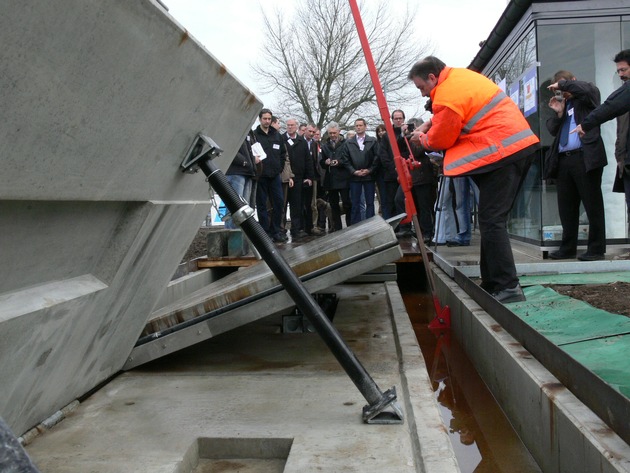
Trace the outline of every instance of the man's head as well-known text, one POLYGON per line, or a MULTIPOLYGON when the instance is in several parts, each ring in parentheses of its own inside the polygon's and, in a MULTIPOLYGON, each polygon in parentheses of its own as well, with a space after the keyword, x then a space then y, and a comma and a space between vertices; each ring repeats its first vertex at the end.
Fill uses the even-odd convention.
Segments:
POLYGON ((293 118, 289 118, 286 122, 286 130, 288 135, 292 136, 292 137, 296 135, 298 128, 298 124, 297 120, 293 118))
POLYGON ((440 73, 446 66, 446 64, 434 56, 428 56, 413 65, 408 75, 408 79, 413 81, 415 86, 421 91, 422 96, 430 96, 430 92, 434 89, 437 84, 440 73))
POLYGON ((280 122, 278 117, 272 115, 271 124, 271 126, 278 130, 280 129, 280 122))
POLYGON ((266 132, 268 131, 271 124, 272 118, 272 114, 271 110, 264 108, 259 112, 259 120, 261 128, 266 132))
POLYGON ((363 136, 365 133, 367 125, 365 120, 366 119, 360 118, 354 121, 354 129, 355 131, 358 136, 363 136))
POLYGON ((315 141, 320 142, 321 140, 321 131, 320 129, 316 127, 315 130, 314 137, 315 141))
POLYGON ((415 118, 410 118, 407 123, 408 125, 412 124, 416 127, 418 127, 424 123, 424 121, 423 119, 418 117, 413 117, 415 118))
POLYGON ((557 82, 561 80, 576 80, 576 78, 572 72, 565 70, 560 70, 554 74, 553 79, 553 83, 557 82))
POLYGON ((617 72, 621 80, 625 82, 630 78, 630 49, 626 49, 619 52, 613 59, 616 64, 617 72))
POLYGON ((303 136, 306 130, 307 126, 307 124, 305 123, 300 123, 298 131, 298 134, 301 136, 303 136))
POLYGON ((304 133, 304 138, 309 141, 313 139, 315 132, 316 128, 314 124, 311 123, 306 126, 304 133))
MULTIPOLYGON (((576 80, 576 78, 572 72, 565 70, 560 70, 554 74, 553 79, 553 83, 557 83, 561 80, 565 80, 569 81, 572 80, 576 80)), ((571 94, 567 92, 562 92, 562 96, 566 99, 567 99, 571 98, 571 94)), ((556 91, 559 92, 561 91, 556 91)))
POLYGON ((327 130, 328 136, 330 140, 334 142, 338 140, 339 138, 340 133, 340 129, 338 123, 334 122, 332 122, 328 125, 327 130))
POLYGON ((405 114, 402 110, 398 109, 392 112, 391 116, 392 122, 394 127, 396 127, 400 128, 404 123, 406 118, 405 114))

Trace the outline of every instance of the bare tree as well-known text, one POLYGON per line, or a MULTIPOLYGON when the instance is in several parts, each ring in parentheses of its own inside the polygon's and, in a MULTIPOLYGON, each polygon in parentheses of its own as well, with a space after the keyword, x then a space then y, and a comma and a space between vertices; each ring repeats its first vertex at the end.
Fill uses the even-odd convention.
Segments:
MULTIPOLYGON (((374 91, 349 5, 348 0, 297 0, 294 15, 288 18, 277 10, 272 18, 263 12, 266 36, 259 61, 254 68, 266 86, 265 92, 273 92, 279 101, 278 111, 286 116, 294 116, 312 122, 321 128, 333 120, 345 128, 360 116, 373 123, 380 120, 374 91)), ((361 6, 362 17, 380 80, 390 104, 399 104, 408 101, 418 101, 417 91, 410 86, 406 76, 412 64, 428 53, 429 46, 417 40, 412 27, 415 10, 392 15, 391 5, 401 6, 395 2, 382 0, 377 4, 369 2, 371 9, 361 6)))

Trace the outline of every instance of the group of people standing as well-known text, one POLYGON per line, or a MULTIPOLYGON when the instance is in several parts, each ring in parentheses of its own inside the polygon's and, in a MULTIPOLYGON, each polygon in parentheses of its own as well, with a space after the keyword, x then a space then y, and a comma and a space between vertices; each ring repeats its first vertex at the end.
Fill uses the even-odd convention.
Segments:
MULTIPOLYGON (((502 303, 526 300, 516 273, 507 226, 510 211, 540 144, 517 105, 490 79, 468 69, 449 67, 435 56, 429 56, 414 64, 408 76, 424 97, 428 97, 433 118, 425 122, 413 119, 405 123, 405 113, 396 109, 391 117, 401 156, 421 163, 411 169, 413 183, 412 192, 423 236, 440 244, 442 236, 435 234, 434 213, 436 178, 434 156, 442 157, 443 185, 455 191, 454 209, 461 208, 464 212, 455 219, 462 224, 450 240, 456 246, 470 244, 470 197, 477 202, 477 220, 480 232, 480 257, 481 287, 502 303)), ((256 190, 242 194, 251 205, 255 201, 260 223, 275 242, 287 241, 283 221, 287 200, 291 209, 291 233, 294 238, 321 233, 340 230, 344 213, 346 226, 375 215, 374 199, 378 191, 382 216, 386 219, 405 210, 405 197, 398 182, 393 152, 383 126, 377 127, 375 138, 366 134, 367 122, 363 119, 354 120, 354 130, 343 137, 337 123, 328 124, 324 142, 319 141, 319 130, 313 125, 305 125, 302 135, 295 120, 287 120, 286 132, 281 132, 270 109, 263 109, 259 115, 260 125, 249 134, 241 150, 249 150, 251 166, 250 176, 256 190), (261 144, 264 156, 251 153, 252 143, 261 144)), ((558 186, 558 203, 563 232, 561 248, 550 256, 556 259, 576 257, 579 204, 583 201, 589 218, 590 229, 587 251, 577 258, 587 261, 603 259, 606 245, 601 179, 606 157, 598 125, 618 116, 617 162, 619 187, 626 193, 630 221, 630 160, 627 146, 630 139, 630 50, 623 50, 614 58, 619 76, 625 83, 600 106, 599 92, 594 85, 577 80, 569 71, 558 71, 549 89, 558 93, 548 102, 555 115, 546 123, 550 133, 556 137, 546 161, 547 178, 555 178, 558 186)), ((238 155, 227 173, 228 177, 248 166, 238 162, 238 155)), ((451 205, 438 199, 438 211, 448 210, 451 205)))
MULTIPOLYGON (((314 124, 299 124, 294 118, 286 119, 286 130, 281 132, 279 121, 268 108, 259 113, 259 125, 249 133, 226 173, 228 179, 234 188, 251 206, 256 208, 260 224, 274 242, 281 243, 288 241, 288 233, 293 241, 334 231, 374 216, 376 212, 375 199, 379 198, 381 215, 386 219, 405 211, 404 197, 398 183, 393 154, 387 138, 381 132, 375 137, 366 133, 367 121, 361 118, 354 121, 354 129, 343 136, 339 125, 333 122, 327 126, 323 142, 320 131, 314 124), (253 143, 258 143, 264 154, 258 154, 253 143), (287 209, 290 217, 290 225, 286 225, 287 209)), ((430 240, 433 231, 433 206, 435 199, 436 176, 433 164, 419 146, 407 144, 405 133, 407 128, 403 111, 397 110, 391 115, 402 156, 407 158, 413 149, 414 158, 421 164, 412 170, 415 207, 421 210, 422 230, 430 240)), ((235 226, 229 217, 226 222, 228 229, 235 226)), ((398 236, 410 230, 400 229, 398 236)))
POLYGON ((630 91, 628 87, 630 76, 630 50, 622 50, 613 59, 623 85, 602 104, 599 90, 594 84, 579 80, 570 71, 562 70, 554 74, 553 83, 548 87, 554 94, 547 104, 556 114, 547 121, 547 128, 555 139, 545 159, 545 178, 555 180, 557 187, 558 208, 562 227, 562 241, 559 249, 548 256, 555 260, 575 258, 577 251, 580 203, 584 205, 589 224, 587 251, 577 256, 578 260, 589 261, 603 260, 606 251, 605 212, 601 186, 603 170, 607 163, 607 158, 600 132, 600 125, 613 118, 618 119, 615 153, 617 164, 616 182, 613 190, 625 193, 629 222, 630 218, 630 156, 628 152, 628 144, 630 136, 630 91))

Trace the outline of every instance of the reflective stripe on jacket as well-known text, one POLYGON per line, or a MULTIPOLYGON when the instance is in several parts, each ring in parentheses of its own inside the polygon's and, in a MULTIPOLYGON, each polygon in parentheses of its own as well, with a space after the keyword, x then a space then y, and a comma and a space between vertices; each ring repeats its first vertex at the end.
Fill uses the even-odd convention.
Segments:
MULTIPOLYGON (((444 174, 448 176, 456 176, 474 172, 483 167, 497 162, 539 142, 538 138, 533 132, 517 106, 496 84, 482 75, 467 69, 446 67, 440 74, 437 85, 431 92, 432 105, 436 111, 433 121, 439 120, 439 107, 446 107, 461 117, 463 126, 458 137, 453 146, 446 150, 444 161, 444 174)), ((430 130, 428 139, 430 143, 430 130)))

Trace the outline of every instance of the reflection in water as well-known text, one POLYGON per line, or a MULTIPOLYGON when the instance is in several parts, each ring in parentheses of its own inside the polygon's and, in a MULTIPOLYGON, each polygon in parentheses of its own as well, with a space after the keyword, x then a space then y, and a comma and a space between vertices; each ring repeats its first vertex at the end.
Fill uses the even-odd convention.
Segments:
POLYGON ((427 325, 434 315, 432 300, 424 282, 422 265, 398 265, 398 284, 422 351, 444 423, 447 427, 453 448, 462 472, 486 472, 525 473, 541 471, 514 431, 457 341, 451 337, 450 330, 430 330, 427 325))

